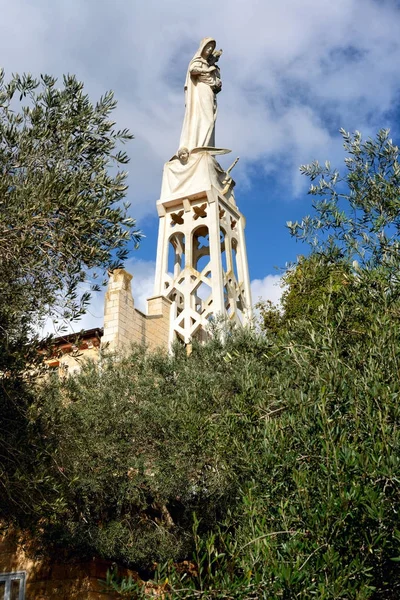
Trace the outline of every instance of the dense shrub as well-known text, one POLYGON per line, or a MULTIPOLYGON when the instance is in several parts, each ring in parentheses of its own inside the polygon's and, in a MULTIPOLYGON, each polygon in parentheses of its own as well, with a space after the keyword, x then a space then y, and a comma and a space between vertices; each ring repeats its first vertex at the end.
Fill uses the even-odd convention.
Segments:
MULTIPOLYGON (((150 573, 171 598, 301 599, 391 600, 400 596, 400 487, 399 380, 400 354, 400 318, 398 233, 400 229, 398 150, 382 131, 375 143, 343 134, 351 155, 348 177, 350 212, 338 210, 344 194, 337 194, 338 173, 315 163, 305 169, 312 179, 321 175, 320 185, 311 187, 313 195, 331 194, 331 201, 316 203, 317 217, 290 226, 294 234, 307 240, 320 229, 323 233, 321 244, 288 275, 286 299, 292 310, 264 315, 264 332, 214 327, 214 337, 204 346, 194 345, 191 356, 178 346, 173 354, 149 353, 137 346, 128 357, 105 357, 99 365, 87 364, 78 376, 64 380, 48 380, 27 406, 28 424, 20 446, 28 441, 33 477, 24 480, 31 503, 6 516, 19 520, 21 513, 42 543, 68 549, 79 556, 96 554, 150 573)), ((124 582, 125 597, 138 598, 137 586, 124 582)), ((112 589, 118 589, 118 581, 110 575, 112 589)))
MULTIPOLYGON (((396 301, 381 290, 370 306, 368 325, 341 334, 346 312, 322 328, 301 318, 273 338, 247 331, 226 332, 223 343, 217 335, 207 346, 195 346, 190 357, 178 347, 174 355, 147 354, 137 347, 127 359, 87 366, 79 376, 47 385, 34 417, 47 441, 52 460, 51 475, 57 489, 45 528, 46 541, 66 545, 79 553, 94 553, 149 570, 153 562, 163 564, 195 558, 195 569, 184 577, 166 566, 171 587, 182 590, 175 597, 187 597, 203 587, 204 597, 327 598, 397 598, 400 589, 398 511, 400 507, 399 468, 399 313, 396 301), (193 512, 199 521, 193 536, 193 512)), ((345 288, 347 312, 368 304, 370 281, 361 277, 345 288)))
POLYGON ((39 425, 48 445, 52 475, 57 481, 57 514, 48 524, 47 532, 51 539, 62 541, 82 552, 94 552, 146 567, 153 561, 185 557, 190 550, 193 511, 198 513, 208 530, 223 517, 238 495, 240 482, 249 469, 242 449, 248 442, 248 425, 259 420, 269 364, 260 359, 268 349, 268 342, 247 332, 231 335, 224 345, 217 340, 204 347, 195 346, 190 357, 180 349, 172 356, 161 354, 146 354, 142 348, 135 348, 130 356, 122 360, 104 360, 100 367, 92 364, 84 368, 81 374, 65 381, 51 381, 43 389, 42 398, 32 414, 32 421, 39 425), (229 357, 231 351, 239 354, 233 362, 229 357))

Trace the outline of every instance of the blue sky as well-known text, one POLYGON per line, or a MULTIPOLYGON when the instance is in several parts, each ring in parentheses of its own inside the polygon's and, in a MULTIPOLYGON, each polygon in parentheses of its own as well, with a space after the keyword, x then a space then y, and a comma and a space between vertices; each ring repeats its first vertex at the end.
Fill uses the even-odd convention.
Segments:
MULTIPOLYGON (((204 36, 213 36, 224 51, 220 61, 223 89, 219 97, 216 144, 233 150, 221 163, 226 166, 238 155, 241 159, 234 171, 237 203, 247 219, 247 246, 254 301, 260 296, 275 298, 279 295, 277 267, 281 268, 307 250, 290 239, 285 223, 299 219, 311 210, 311 200, 307 193, 307 180, 299 174, 299 165, 319 158, 341 168, 343 157, 339 127, 373 136, 380 127, 390 127, 394 140, 399 139, 400 89, 400 4, 395 0, 205 0, 201 2, 178 0, 0 0, 0 63, 7 73, 29 71, 36 75, 74 73, 81 79, 94 101, 107 89, 113 89, 119 102, 115 117, 119 127, 128 127, 136 138, 128 145, 131 212, 146 235, 139 250, 133 253, 126 267, 134 274, 133 290, 137 306, 143 307, 144 300, 152 291, 158 225, 155 204, 159 197, 163 164, 176 152, 184 113, 183 86, 187 65, 204 36)), ((99 319, 85 318, 83 326, 101 325, 102 300, 100 296, 93 303, 92 312, 99 319)))

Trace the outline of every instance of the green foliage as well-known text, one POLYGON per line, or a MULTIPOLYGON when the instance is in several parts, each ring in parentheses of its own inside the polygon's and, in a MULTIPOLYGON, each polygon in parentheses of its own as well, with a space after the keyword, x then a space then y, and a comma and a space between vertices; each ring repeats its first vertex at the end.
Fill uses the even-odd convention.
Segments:
POLYGON ((284 316, 280 307, 272 302, 271 300, 264 300, 260 299, 256 304, 255 307, 259 314, 259 325, 261 329, 271 335, 277 335, 282 328, 284 320, 284 316))
MULTIPOLYGON (((155 560, 184 557, 191 547, 192 512, 198 512, 206 527, 212 527, 222 516, 237 492, 239 480, 243 472, 242 445, 246 438, 246 422, 255 418, 252 398, 257 402, 257 389, 265 388, 264 365, 254 357, 253 338, 246 332, 239 340, 233 336, 224 346, 217 340, 205 347, 195 345, 190 359, 178 347, 176 355, 146 354, 138 347, 128 359, 103 361, 101 368, 91 364, 78 376, 59 382, 51 381, 43 388, 41 400, 32 412, 32 422, 41 428, 48 449, 53 449, 50 467, 57 491, 62 487, 62 500, 55 515, 49 514, 48 539, 59 539, 60 527, 65 540, 81 552, 91 552, 147 567, 155 560), (250 368, 250 380, 224 357, 224 353, 242 347, 243 369, 250 368)), ((258 353, 259 357, 268 345, 260 339, 258 353)))
MULTIPOLYGON (((262 360, 269 365, 267 384, 258 397, 259 418, 246 423, 247 441, 241 445, 243 461, 247 466, 240 479, 238 503, 232 500, 229 511, 217 528, 204 538, 201 552, 196 541, 193 557, 197 570, 194 576, 170 567, 171 598, 255 598, 397 598, 400 590, 400 572, 397 559, 400 554, 400 535, 397 516, 400 499, 398 476, 400 463, 399 408, 399 318, 393 319, 394 304, 388 303, 386 294, 374 294, 375 302, 368 329, 363 335, 353 332, 351 344, 339 334, 337 326, 328 323, 325 328, 316 328, 313 322, 305 318, 266 350, 262 360), (198 579, 199 568, 203 574, 202 587, 198 579)), ((346 300, 347 311, 352 304, 354 310, 368 300, 370 280, 360 283, 356 302, 351 292, 346 300)), ((230 361, 240 369, 241 350, 230 352, 230 361)), ((331 308, 326 305, 320 319, 327 319, 331 308)))
POLYGON ((94 106, 74 76, 64 76, 63 87, 56 88, 57 80, 47 74, 36 80, 30 75, 15 75, 6 83, 4 72, 0 71, 0 323, 3 340, 0 350, 0 371, 6 368, 11 356, 32 335, 39 319, 50 313, 68 320, 79 317, 87 304, 90 294, 80 292, 79 286, 97 269, 104 272, 120 265, 127 255, 129 241, 139 242, 140 234, 134 228, 134 221, 126 216, 126 208, 120 204, 126 193, 126 173, 118 168, 128 162, 127 154, 117 149, 117 145, 132 138, 127 129, 116 131, 110 116, 116 105, 112 92, 107 92, 94 106))
POLYGON ((131 575, 124 577, 119 576, 118 569, 116 568, 107 570, 105 581, 100 580, 100 584, 105 592, 111 592, 117 595, 118 598, 125 598, 131 600, 139 600, 145 598, 143 586, 141 582, 135 580, 131 575))
POLYGON ((286 339, 288 369, 277 374, 271 386, 285 401, 285 410, 265 428, 265 449, 260 459, 260 469, 244 496, 244 521, 241 535, 236 534, 235 541, 242 550, 242 564, 263 571, 271 597, 370 598, 375 587, 384 598, 397 597, 399 590, 399 569, 391 560, 399 554, 398 524, 396 514, 400 496, 396 481, 399 467, 398 351, 399 343, 399 324, 393 322, 390 312, 376 311, 374 321, 366 335, 353 335, 352 344, 346 344, 346 358, 343 354, 342 340, 337 329, 330 325, 318 332, 310 321, 303 323, 301 345, 294 330, 286 339))
MULTIPOLYGON (((331 217, 336 207, 316 206, 317 215, 294 227, 293 232, 310 240, 322 233, 311 254, 287 274, 283 313, 274 312, 264 332, 225 330, 203 346, 194 344, 191 357, 178 345, 172 355, 147 353, 139 346, 129 356, 104 358, 101 365, 88 364, 76 378, 46 381, 30 407, 27 433, 34 449, 34 481, 25 481, 32 508, 24 507, 30 527, 43 544, 67 548, 79 556, 99 555, 149 573, 168 599, 290 599, 394 600, 400 593, 400 531, 398 521, 400 506, 400 307, 396 271, 395 183, 394 146, 380 133, 375 173, 386 173, 388 185, 378 178, 380 189, 388 193, 388 202, 376 200, 386 220, 379 220, 356 167, 341 182, 341 198, 351 205, 336 227, 331 217), (384 238, 387 251, 379 251, 384 238)), ((133 598, 146 594, 131 581, 115 578, 109 581, 114 590, 133 598)), ((366 164, 373 153, 372 143, 361 148, 354 164, 366 164)), ((358 136, 349 150, 357 151, 358 136)), ((308 172, 315 179, 317 168, 308 172)))
MULTIPOLYGON (((141 568, 150 568, 154 560, 160 564, 159 583, 168 576, 171 598, 310 598, 397 598, 400 580, 397 558, 400 554, 397 513, 400 505, 399 480, 399 318, 393 319, 394 306, 384 294, 376 294, 368 330, 345 341, 334 324, 318 327, 306 317, 274 342, 250 332, 228 332, 224 344, 216 339, 204 347, 195 346, 191 358, 180 352, 174 355, 145 355, 139 348, 125 361, 105 363, 100 371, 92 364, 79 376, 58 383, 50 382, 32 418, 40 426, 53 459, 47 470, 57 491, 46 519, 45 535, 52 543, 65 544, 80 554, 94 553, 141 568), (170 562, 188 560, 187 568, 170 562), (197 515, 193 532, 193 511, 197 515)), ((357 297, 349 292, 347 311, 367 302, 369 282, 361 282, 357 297)), ((327 304, 320 317, 325 320, 331 309, 327 304)))
POLYGON ((331 262, 318 255, 313 254, 307 257, 299 256, 296 264, 291 266, 282 277, 282 283, 283 291, 279 308, 270 301, 260 301, 256 306, 260 312, 261 322, 261 329, 271 334, 277 334, 283 329, 290 327, 293 320, 305 317, 313 321, 315 325, 321 323, 321 314, 328 304, 331 311, 327 318, 333 319, 345 301, 344 287, 355 283, 353 271, 343 260, 331 262))
MULTIPOLYGON (((119 266, 126 257, 131 243, 138 243, 140 236, 133 220, 127 217, 127 206, 122 203, 126 193, 126 173, 120 168, 128 162, 127 154, 117 147, 133 137, 127 130, 116 130, 110 116, 116 105, 112 92, 108 92, 95 104, 91 103, 80 82, 72 75, 65 76, 60 89, 54 78, 44 74, 38 81, 29 75, 14 75, 6 82, 4 72, 0 69, 0 415, 0 480, 0 504, 4 513, 24 513, 29 503, 25 489, 30 473, 36 469, 37 435, 27 425, 27 412, 34 396, 34 382, 40 372, 43 356, 37 351, 48 346, 49 340, 38 340, 38 324, 49 314, 60 322, 78 318, 85 311, 90 295, 82 286, 97 288, 96 275, 119 266)), ((35 474, 39 482, 48 475, 35 474)))
MULTIPOLYGON (((323 262, 319 256, 312 255, 308 257, 299 257, 296 266, 289 270, 283 277, 283 282, 286 287, 281 298, 286 322, 304 316, 316 322, 320 321, 320 315, 327 303, 336 312, 344 300, 343 290, 352 280, 352 273, 344 262, 329 263, 323 262)), ((333 313, 330 317, 334 317, 333 313)))
POLYGON ((314 253, 326 256, 336 263, 339 258, 348 261, 357 260, 361 268, 372 268, 383 266, 391 271, 397 282, 398 276, 398 266, 400 219, 400 180, 399 149, 389 138, 389 130, 379 130, 375 140, 369 139, 363 143, 361 133, 356 132, 352 135, 341 129, 345 149, 348 155, 345 159, 347 171, 343 176, 327 162, 322 166, 316 161, 309 165, 302 166, 300 170, 314 182, 318 178, 317 184, 312 183, 308 193, 320 199, 314 202, 315 215, 304 218, 301 223, 287 223, 292 235, 311 244, 314 253))
MULTIPOLYGON (((277 585, 276 596, 332 598, 396 598, 399 592, 399 569, 397 565, 400 538, 395 516, 399 499, 396 473, 399 460, 398 366, 399 328, 399 180, 398 149, 388 137, 389 131, 380 131, 375 141, 363 142, 358 132, 351 136, 342 130, 345 148, 349 155, 345 160, 347 172, 343 177, 327 163, 322 167, 316 162, 300 169, 313 180, 319 178, 318 184, 311 184, 310 193, 323 198, 314 203, 315 214, 299 223, 287 223, 293 236, 311 245, 311 256, 299 260, 283 279, 287 287, 282 300, 283 312, 279 315, 277 345, 285 344, 296 362, 290 375, 297 373, 295 382, 285 371, 283 386, 292 379, 293 389, 286 389, 285 395, 289 400, 288 408, 271 431, 269 442, 276 449, 275 462, 284 454, 286 458, 277 470, 269 470, 270 480, 282 483, 281 467, 290 475, 284 485, 285 495, 268 493, 268 503, 259 489, 261 477, 255 478, 256 490, 250 488, 249 529, 254 531, 254 563, 260 558, 277 585), (287 536, 283 544, 274 536, 263 537, 262 528, 255 530, 257 504, 263 520, 275 521, 273 528, 287 536), (320 569, 325 570, 325 582, 317 576, 320 569), (285 423, 290 436, 283 434, 285 423)), ((264 328, 271 334, 268 322, 270 307, 264 306, 264 328)))

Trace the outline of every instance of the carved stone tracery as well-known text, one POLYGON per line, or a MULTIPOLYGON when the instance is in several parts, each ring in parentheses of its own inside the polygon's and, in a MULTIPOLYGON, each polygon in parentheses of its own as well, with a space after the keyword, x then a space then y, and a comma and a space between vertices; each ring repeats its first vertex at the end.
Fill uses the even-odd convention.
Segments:
POLYGON ((168 242, 169 250, 169 260, 160 266, 158 288, 156 283, 156 296, 160 291, 172 302, 171 313, 171 343, 175 337, 187 343, 195 337, 205 339, 208 322, 218 314, 224 314, 232 321, 238 324, 248 323, 252 315, 245 296, 249 291, 249 285, 246 256, 240 253, 243 233, 243 218, 236 207, 231 206, 214 192, 194 200, 182 199, 182 205, 187 207, 179 210, 175 200, 173 208, 166 207, 166 214, 159 226, 166 228, 162 235, 168 242))

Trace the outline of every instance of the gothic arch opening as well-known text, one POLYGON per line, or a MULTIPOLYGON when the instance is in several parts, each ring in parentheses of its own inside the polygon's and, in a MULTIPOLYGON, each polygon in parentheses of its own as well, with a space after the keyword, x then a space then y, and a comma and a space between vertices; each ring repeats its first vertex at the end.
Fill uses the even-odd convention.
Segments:
POLYGON ((226 239, 226 233, 224 229, 220 226, 220 240, 221 256, 222 268, 225 274, 226 273, 228 272, 227 254, 227 250, 226 243, 230 241, 226 239))
POLYGON ((203 225, 194 230, 193 235, 192 243, 193 261, 192 267, 200 273, 201 273, 209 261, 210 259, 209 231, 207 225, 203 225))
POLYGON ((238 264, 238 244, 237 239, 233 238, 231 243, 232 253, 232 268, 237 282, 239 283, 239 278, 238 271, 239 273, 238 264))
POLYGON ((179 232, 172 234, 169 240, 168 251, 168 263, 167 268, 168 272, 173 278, 177 277, 184 267, 185 249, 185 237, 183 233, 179 232))

